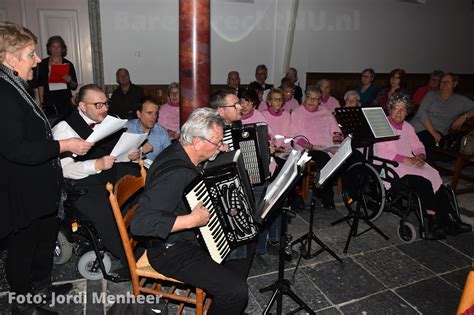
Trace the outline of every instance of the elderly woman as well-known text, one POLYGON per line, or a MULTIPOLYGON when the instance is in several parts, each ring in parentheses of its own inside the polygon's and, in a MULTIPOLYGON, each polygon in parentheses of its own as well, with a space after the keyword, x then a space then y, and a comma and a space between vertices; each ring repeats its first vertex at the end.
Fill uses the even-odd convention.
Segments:
POLYGON ((374 101, 374 107, 382 107, 387 115, 389 114, 389 110, 387 104, 388 104, 388 100, 393 94, 398 93, 403 93, 408 94, 406 88, 406 73, 404 69, 397 68, 391 71, 389 78, 389 83, 388 87, 382 89, 379 93, 374 101))
MULTIPOLYGON (((2 108, 5 119, 0 126, 0 172, 2 176, 0 183, 0 199, 2 219, 0 223, 0 238, 6 237, 8 254, 6 266, 6 276, 11 292, 20 295, 36 293, 45 298, 50 297, 52 292, 63 294, 72 286, 68 285, 52 288, 51 277, 53 258, 53 251, 59 227, 58 212, 62 204, 63 179, 59 157, 60 153, 67 151, 82 155, 90 149, 92 144, 79 139, 53 140, 51 129, 48 121, 42 110, 31 96, 27 81, 32 79, 33 73, 32 69, 40 60, 36 54, 37 38, 27 29, 14 23, 0 23, 0 95, 2 95, 2 108)), ((53 314, 29 304, 21 304, 14 302, 14 313, 27 314, 53 314)))
MULTIPOLYGON (((261 112, 268 122, 268 129, 272 131, 272 136, 279 135, 286 136, 284 137, 290 136, 290 115, 288 111, 284 107, 285 98, 284 97, 284 92, 280 89, 271 89, 267 96, 268 109, 261 112)), ((275 141, 276 149, 277 153, 286 151, 290 149, 290 145, 283 143, 285 142, 281 139, 275 141)))
POLYGON ((331 90, 331 82, 326 79, 322 79, 317 82, 316 87, 321 90, 322 93, 320 106, 327 108, 331 113, 334 113, 335 109, 335 108, 340 107, 340 105, 339 101, 330 94, 331 90))
POLYGON ((179 84, 173 81, 168 87, 168 102, 160 107, 158 122, 161 126, 167 130, 169 135, 171 139, 177 139, 179 136, 180 123, 179 106, 180 94, 179 88, 179 84))
POLYGON ((78 86, 74 65, 68 60, 64 58, 67 54, 67 47, 62 37, 58 36, 52 36, 46 43, 48 57, 42 60, 38 68, 39 99, 41 104, 55 108, 58 114, 66 116, 72 112, 72 108, 70 100, 72 96, 71 91, 76 90, 78 86), (60 81, 51 82, 51 70, 54 65, 68 65, 68 73, 61 76, 60 81))
MULTIPOLYGON (((412 126, 404 120, 413 106, 410 98, 407 94, 397 93, 389 98, 387 103, 390 114, 388 119, 395 133, 401 137, 397 141, 391 141, 379 142, 374 145, 374 155, 385 159, 397 161, 400 165, 394 169, 399 176, 401 182, 417 193, 421 200, 423 208, 426 212, 428 219, 429 231, 426 238, 431 239, 439 239, 444 237, 445 232, 451 235, 455 235, 463 232, 467 232, 471 230, 471 226, 462 222, 450 204, 446 190, 442 183, 439 173, 433 168, 425 162, 425 149, 423 145, 419 140, 412 126)), ((390 184, 385 183, 388 189, 390 184)))
POLYGON ((357 91, 355 90, 350 90, 346 92, 344 96, 345 107, 356 107, 361 106, 360 101, 360 97, 357 91))

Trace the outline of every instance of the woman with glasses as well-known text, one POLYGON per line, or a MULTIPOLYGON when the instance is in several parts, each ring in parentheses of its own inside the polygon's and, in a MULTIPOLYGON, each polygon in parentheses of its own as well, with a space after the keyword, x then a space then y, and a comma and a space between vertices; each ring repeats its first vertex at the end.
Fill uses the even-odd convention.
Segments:
MULTIPOLYGON (((65 294, 72 288, 70 284, 57 287, 51 286, 51 277, 54 249, 59 228, 58 211, 62 206, 63 180, 59 158, 61 153, 71 152, 80 156, 88 152, 92 144, 77 138, 66 137, 59 141, 54 140, 48 120, 39 106, 32 97, 27 81, 32 79, 33 69, 41 61, 36 54, 37 37, 24 27, 9 22, 0 24, 0 93, 2 101, 2 112, 5 118, 0 125, 0 172, 2 176, 0 183, 0 199, 2 218, 0 222, 0 239, 5 240, 7 248, 6 276, 12 295, 40 294, 46 302, 53 292, 57 294, 65 294)), ((12 302, 14 314, 57 314, 28 303, 21 303, 12 302)))
POLYGON ((179 105, 180 95, 179 84, 176 82, 172 82, 168 87, 168 102, 160 107, 159 115, 158 120, 159 125, 166 129, 170 138, 172 139, 176 139, 179 137, 180 123, 179 105))
POLYGON ((358 86, 356 90, 360 97, 360 105, 363 107, 371 107, 376 96, 376 86, 374 82, 375 74, 374 70, 370 68, 363 70, 361 76, 361 82, 359 86, 358 86))
MULTIPOLYGON (((471 226, 462 222, 450 203, 447 191, 437 170, 433 168, 425 162, 426 155, 424 146, 419 140, 414 129, 405 119, 413 107, 410 97, 407 94, 397 93, 388 98, 388 106, 390 113, 388 120, 396 134, 400 136, 399 140, 379 142, 374 144, 374 155, 386 159, 398 162, 400 166, 393 168, 400 178, 400 182, 407 186, 412 190, 416 192, 419 197, 428 220, 428 230, 426 234, 426 239, 437 239, 444 238, 446 233, 452 235, 471 231, 471 226)), ((385 187, 390 189, 390 183, 384 182, 385 187)))
MULTIPOLYGON (((261 112, 268 122, 269 129, 272 129, 273 136, 280 135, 286 137, 290 137, 290 114, 284 107, 285 100, 284 96, 284 92, 280 89, 271 89, 267 97, 268 109, 261 112)), ((276 147, 276 153, 287 152, 290 148, 289 144, 284 143, 284 139, 273 139, 276 147)))
POLYGON ((396 93, 400 93, 409 94, 406 88, 406 73, 404 69, 397 68, 390 72, 389 81, 389 85, 381 90, 374 101, 373 106, 378 107, 382 107, 387 115, 389 115, 388 100, 390 97, 396 93))
POLYGON ((75 69, 71 61, 64 58, 67 54, 67 47, 64 40, 61 36, 51 36, 46 45, 48 57, 42 60, 38 67, 39 69, 38 74, 39 88, 38 90, 40 103, 50 107, 54 107, 58 114, 65 117, 73 111, 70 100, 72 96, 72 91, 76 90, 78 86, 75 69), (67 67, 67 74, 63 74, 58 80, 53 76, 55 67, 59 65, 67 67))

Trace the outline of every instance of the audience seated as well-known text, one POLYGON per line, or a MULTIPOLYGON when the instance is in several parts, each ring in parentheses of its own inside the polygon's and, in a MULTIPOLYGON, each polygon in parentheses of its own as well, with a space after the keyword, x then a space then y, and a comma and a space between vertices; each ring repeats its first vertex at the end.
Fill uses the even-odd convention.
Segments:
POLYGON ((255 74, 256 81, 253 81, 259 84, 263 89, 264 90, 263 95, 263 99, 266 99, 269 92, 273 87, 274 86, 265 82, 268 76, 268 72, 267 67, 263 64, 261 64, 256 67, 255 74))
POLYGON ((322 94, 321 99, 321 106, 326 108, 327 109, 332 113, 336 110, 334 109, 341 106, 340 105, 339 101, 330 94, 331 90, 331 82, 326 79, 322 79, 317 82, 316 87, 321 90, 322 94))
POLYGON ((293 82, 294 86, 294 98, 299 102, 297 103, 301 104, 303 96, 303 93, 301 87, 299 86, 297 70, 295 68, 291 67, 287 70, 285 77, 285 78, 289 79, 293 82))
POLYGON ((110 112, 111 115, 116 115, 123 119, 127 119, 136 118, 135 113, 136 105, 139 99, 145 96, 143 88, 134 84, 130 80, 130 75, 128 70, 124 68, 119 68, 116 73, 116 80, 119 85, 113 92, 111 97, 110 112))
MULTIPOLYGON (((108 198, 107 192, 104 188, 107 182, 114 183, 123 176, 127 174, 138 175, 138 167, 132 163, 115 163, 115 157, 109 155, 125 129, 122 129, 98 142, 84 155, 75 157, 70 154, 62 154, 61 163, 64 178, 73 181, 77 191, 85 189, 86 193, 73 202, 73 206, 83 215, 87 217, 92 221, 100 236, 104 246, 126 266, 126 258, 108 198)), ((93 83, 82 87, 76 97, 77 109, 63 121, 59 122, 52 130, 54 139, 58 140, 76 137, 86 139, 93 131, 107 116, 109 107, 105 93, 93 83)), ((129 158, 139 155, 137 150, 129 154, 129 158)))
POLYGON ((227 88, 235 90, 235 93, 238 97, 240 99, 244 90, 241 86, 240 83, 240 79, 239 72, 234 70, 235 71, 231 71, 228 73, 227 82, 227 88))
POLYGON ((294 93, 294 83, 290 80, 286 78, 281 79, 281 84, 280 89, 284 92, 285 100, 284 106, 285 110, 286 110, 291 113, 293 110, 299 107, 299 104, 297 100, 293 97, 294 93))
POLYGON ((262 122, 268 123, 266 119, 260 111, 255 110, 255 106, 259 103, 259 98, 256 91, 250 88, 243 92, 240 99, 240 103, 242 107, 241 114, 242 112, 241 120, 242 124, 249 124, 253 123, 262 122))
POLYGON ((376 96, 376 92, 377 88, 374 82, 375 74, 374 70, 372 68, 368 68, 363 70, 361 76, 361 83, 356 90, 360 97, 360 105, 363 107, 370 107, 372 106, 376 96))
MULTIPOLYGON (((310 154, 313 160, 322 168, 330 159, 330 155, 320 149, 333 145, 333 137, 341 133, 341 131, 333 115, 326 107, 320 106, 322 95, 321 90, 316 86, 309 86, 306 90, 306 94, 302 106, 294 110, 291 116, 291 137, 305 136, 308 140, 299 139, 298 144, 310 150, 310 154)), ((324 188, 315 190, 316 197, 321 200, 324 207, 328 209, 335 209, 333 185, 329 182, 324 188)))
POLYGON ((390 74, 389 84, 388 87, 382 89, 379 93, 374 101, 373 106, 378 107, 382 107, 387 115, 389 114, 389 109, 388 111, 387 104, 388 100, 393 94, 398 93, 402 93, 409 94, 406 88, 406 83, 405 79, 406 73, 403 69, 398 68, 391 71, 390 74))
POLYGON ((415 93, 413 95, 412 100, 415 107, 415 112, 421 104, 422 101, 425 95, 430 91, 438 91, 440 87, 440 82, 444 72, 440 70, 435 70, 431 73, 430 78, 428 84, 425 85, 417 89, 415 93))
POLYGON ((464 96, 454 93, 454 89, 458 83, 458 76, 452 73, 445 73, 442 77, 439 91, 431 91, 426 94, 416 114, 410 121, 414 128, 419 138, 424 145, 427 151, 429 160, 430 156, 432 150, 442 137, 447 134, 450 128, 454 130, 459 129, 466 120, 474 116, 474 102, 464 96))
POLYGON ((167 130, 169 135, 171 139, 176 139, 179 137, 180 123, 179 101, 180 97, 179 92, 179 84, 173 81, 168 87, 168 102, 160 107, 158 122, 161 126, 167 130))
MULTIPOLYGON (((401 93, 395 93, 389 99, 387 105, 390 111, 388 119, 392 127, 396 134, 400 135, 399 140, 378 142, 374 146, 374 155, 385 159, 397 161, 400 165, 394 169, 400 178, 400 184, 406 185, 411 189, 416 192, 420 199, 428 219, 428 228, 426 239, 439 239, 444 237, 445 234, 444 227, 449 235, 454 235, 471 230, 471 226, 462 222, 458 216, 455 210, 450 203, 447 190, 442 184, 442 180, 438 172, 425 162, 425 150, 415 133, 414 128, 404 120, 413 106, 408 95, 401 93)), ((384 181, 385 187, 390 188, 390 184, 384 181)))
POLYGON ((344 96, 345 107, 356 107, 361 106, 360 99, 360 97, 357 91, 355 90, 350 90, 346 92, 344 96))
POLYGON ((171 143, 170 139, 166 130, 157 123, 157 121, 159 110, 159 106, 154 98, 148 96, 139 100, 136 112, 138 119, 129 120, 127 123, 128 132, 139 134, 146 133, 148 134, 146 143, 142 145, 141 150, 142 156, 139 158, 152 160, 153 161, 158 154, 171 143))

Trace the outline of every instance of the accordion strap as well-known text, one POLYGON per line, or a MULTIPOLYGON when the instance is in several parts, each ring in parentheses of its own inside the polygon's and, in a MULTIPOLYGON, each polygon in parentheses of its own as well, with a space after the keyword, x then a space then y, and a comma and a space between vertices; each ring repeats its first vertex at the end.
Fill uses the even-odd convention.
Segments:
POLYGON ((155 169, 152 173, 150 173, 149 181, 148 181, 150 184, 153 183, 157 176, 159 175, 161 176, 171 171, 182 168, 193 169, 198 175, 199 173, 194 165, 186 161, 179 159, 173 159, 168 161, 167 161, 162 164, 155 169))

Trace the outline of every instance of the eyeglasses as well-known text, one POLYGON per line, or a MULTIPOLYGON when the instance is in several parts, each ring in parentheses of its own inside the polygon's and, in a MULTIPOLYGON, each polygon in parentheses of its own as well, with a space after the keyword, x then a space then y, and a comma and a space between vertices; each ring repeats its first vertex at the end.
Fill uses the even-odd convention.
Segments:
POLYGON ((108 109, 110 106, 108 102, 94 102, 96 103, 89 102, 85 102, 86 104, 90 104, 95 106, 96 109, 100 109, 105 106, 108 109))
POLYGON ((201 137, 199 137, 203 140, 215 146, 216 148, 217 149, 218 149, 224 145, 224 144, 221 139, 218 143, 215 143, 205 138, 201 137))
POLYGON ((228 107, 232 107, 236 109, 239 107, 242 108, 242 104, 241 106, 240 102, 237 102, 232 105, 228 105, 218 106, 221 107, 225 108, 228 107))
POLYGON ((314 97, 308 97, 307 95, 306 99, 310 102, 320 102, 320 99, 322 98, 314 97))
POLYGON ((279 102, 283 102, 283 98, 271 98, 271 101, 279 102))

